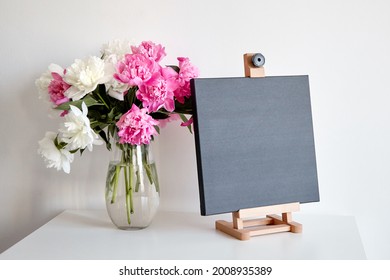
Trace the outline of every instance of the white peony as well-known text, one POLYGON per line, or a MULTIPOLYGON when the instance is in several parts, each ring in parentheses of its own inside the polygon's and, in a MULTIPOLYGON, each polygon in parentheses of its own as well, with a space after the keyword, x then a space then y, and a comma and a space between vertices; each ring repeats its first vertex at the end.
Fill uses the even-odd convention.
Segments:
MULTIPOLYGON (((116 39, 118 40, 113 40, 103 45, 101 50, 102 56, 104 60, 107 64, 111 64, 112 69, 116 69, 115 68, 118 62, 124 59, 125 55, 131 53, 131 42, 128 40, 120 40, 116 39)), ((106 88, 108 95, 119 100, 124 101, 124 93, 130 89, 130 85, 122 83, 118 81, 112 77, 106 84, 106 88)))
POLYGON ((50 64, 47 71, 42 74, 40 78, 38 78, 35 82, 35 84, 38 89, 39 94, 39 98, 50 103, 51 103, 49 94, 48 89, 50 83, 53 79, 51 73, 56 73, 62 76, 63 76, 64 72, 63 68, 56 64, 50 64))
POLYGON ((66 173, 70 173, 70 163, 74 160, 74 155, 65 149, 58 149, 54 143, 54 140, 57 136, 57 134, 53 132, 46 132, 45 137, 39 141, 39 147, 38 152, 40 153, 47 163, 47 167, 50 168, 54 167, 58 170, 62 169, 66 173))
POLYGON ((69 112, 65 117, 64 127, 59 131, 62 133, 61 137, 61 141, 68 143, 69 148, 67 149, 72 150, 83 149, 88 148, 89 151, 92 151, 92 144, 98 145, 103 144, 103 140, 99 140, 99 136, 94 132, 90 126, 90 121, 87 116, 88 109, 85 103, 83 101, 82 106, 82 111, 78 108, 74 106, 70 106, 71 110, 69 112))
POLYGON ((121 101, 125 100, 124 99, 124 93, 128 91, 130 89, 130 85, 122 83, 114 79, 112 79, 112 80, 105 84, 108 91, 108 95, 112 97, 121 101))
POLYGON ((116 39, 116 40, 109 41, 107 44, 103 44, 101 51, 103 59, 106 61, 112 62, 115 66, 116 63, 124 58, 126 54, 128 54, 132 53, 131 48, 132 43, 128 40, 120 40, 116 39))
POLYGON ((69 67, 67 68, 66 73, 64 77, 65 82, 72 86, 65 92, 65 95, 73 100, 78 100, 82 98, 87 94, 91 92, 97 88, 98 84, 103 84, 111 80, 114 73, 114 68, 110 63, 106 63, 101 59, 95 56, 92 56, 84 60, 76 59, 74 63, 69 67))

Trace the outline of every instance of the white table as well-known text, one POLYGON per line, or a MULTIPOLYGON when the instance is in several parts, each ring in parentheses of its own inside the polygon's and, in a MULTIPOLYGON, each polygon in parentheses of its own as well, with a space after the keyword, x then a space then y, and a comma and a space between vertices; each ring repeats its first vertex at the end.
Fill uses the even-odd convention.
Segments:
POLYGON ((105 210, 67 210, 1 254, 0 259, 126 259, 138 259, 142 260, 159 259, 181 260, 204 259, 224 260, 229 259, 266 259, 270 260, 279 259, 285 260, 290 259, 366 259, 365 254, 354 218, 350 216, 306 215, 299 213, 294 214, 294 220, 303 224, 303 233, 299 234, 289 233, 282 233, 253 237, 248 241, 240 241, 214 229, 214 220, 223 219, 230 220, 230 215, 223 215, 203 217, 196 213, 159 212, 152 224, 144 230, 127 231, 116 229, 111 222, 105 210))

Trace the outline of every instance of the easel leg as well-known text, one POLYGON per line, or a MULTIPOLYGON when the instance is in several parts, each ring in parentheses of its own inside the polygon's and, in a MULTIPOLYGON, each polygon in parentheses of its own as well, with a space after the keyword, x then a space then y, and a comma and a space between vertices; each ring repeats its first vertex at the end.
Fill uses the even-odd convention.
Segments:
POLYGON ((296 222, 292 221, 292 218, 288 221, 287 222, 283 220, 283 214, 288 214, 283 212, 282 217, 281 217, 277 215, 267 215, 267 217, 269 217, 273 219, 275 224, 287 224, 291 227, 290 231, 293 233, 302 233, 303 228, 301 223, 296 222))
POLYGON ((243 226, 243 221, 240 217, 239 219, 239 213, 237 210, 236 212, 232 212, 232 217, 233 225, 234 229, 243 229, 244 225, 243 226))
POLYGON ((240 240, 249 240, 251 236, 249 230, 243 229, 236 229, 233 227, 233 223, 230 223, 222 220, 218 220, 215 224, 217 230, 221 231, 236 238, 240 240))
POLYGON ((282 213, 282 220, 286 223, 291 222, 292 220, 292 213, 290 212, 286 212, 288 213, 282 213))

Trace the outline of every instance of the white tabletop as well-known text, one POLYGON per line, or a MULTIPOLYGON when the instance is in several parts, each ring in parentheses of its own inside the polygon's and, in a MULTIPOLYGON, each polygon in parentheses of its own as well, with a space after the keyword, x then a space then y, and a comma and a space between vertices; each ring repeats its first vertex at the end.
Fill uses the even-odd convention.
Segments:
POLYGON ((203 217, 196 213, 159 212, 150 226, 146 229, 131 231, 119 230, 113 226, 105 210, 67 210, 1 254, 0 259, 138 259, 142 260, 157 259, 185 260, 198 259, 216 259, 220 260, 231 259, 298 259, 302 260, 311 259, 366 259, 365 254, 354 218, 350 216, 306 215, 299 213, 294 214, 293 219, 303 224, 303 233, 297 234, 287 232, 254 237, 247 241, 240 241, 214 229, 215 220, 223 219, 230 220, 230 215, 222 215, 203 217))

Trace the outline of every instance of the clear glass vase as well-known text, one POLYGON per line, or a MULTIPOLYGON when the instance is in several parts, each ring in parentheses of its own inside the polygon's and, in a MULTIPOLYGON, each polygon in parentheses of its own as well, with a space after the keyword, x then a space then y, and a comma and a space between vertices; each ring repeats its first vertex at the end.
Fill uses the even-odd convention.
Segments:
POLYGON ((106 192, 105 194, 107 211, 113 223, 120 229, 139 229, 149 226, 159 207, 159 186, 156 166, 149 145, 143 145, 113 144, 113 158, 109 163, 106 181, 106 192))

